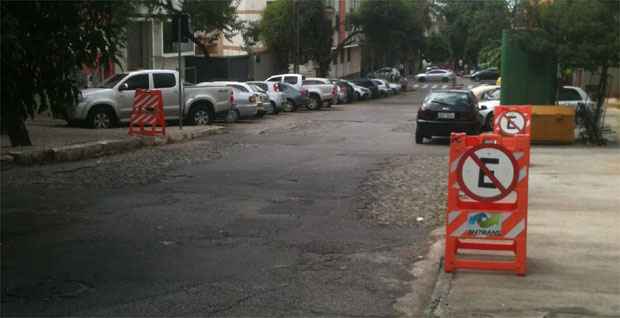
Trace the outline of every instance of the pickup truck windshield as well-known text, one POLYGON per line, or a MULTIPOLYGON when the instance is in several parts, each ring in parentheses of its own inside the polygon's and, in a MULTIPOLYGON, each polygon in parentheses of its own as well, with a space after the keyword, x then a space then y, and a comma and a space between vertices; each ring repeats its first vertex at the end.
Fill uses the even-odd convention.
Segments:
POLYGON ((107 79, 98 86, 98 88, 112 88, 119 82, 129 74, 127 73, 119 73, 107 79))

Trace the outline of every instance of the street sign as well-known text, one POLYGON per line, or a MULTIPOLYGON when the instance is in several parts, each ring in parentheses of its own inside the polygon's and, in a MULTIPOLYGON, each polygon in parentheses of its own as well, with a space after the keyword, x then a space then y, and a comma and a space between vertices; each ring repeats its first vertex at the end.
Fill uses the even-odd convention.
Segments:
POLYGON ((516 185, 518 172, 518 166, 515 158, 507 149, 497 144, 480 144, 464 153, 459 162, 457 169, 458 177, 457 181, 460 186, 462 191, 471 198, 480 201, 497 201, 509 195, 514 189, 516 185))
POLYGON ((494 113, 495 117, 493 131, 498 134, 505 136, 512 137, 519 134, 530 135, 531 125, 531 106, 527 105, 499 105, 495 107, 494 113))
MULTIPOLYGON (((494 126, 497 133, 468 136, 463 133, 451 134, 448 176, 448 197, 445 224, 446 224, 444 270, 450 272, 460 269, 499 270, 513 271, 519 275, 525 275, 527 267, 526 239, 527 235, 528 174, 530 148, 529 121, 526 121, 526 133, 520 133, 510 136, 499 135, 499 125, 494 126), (511 260, 503 258, 513 256, 511 260)), ((502 110, 498 114, 498 118, 506 111, 502 110)), ((529 118, 529 112, 525 112, 525 119, 529 118)))
POLYGON ((526 119, 522 113, 513 111, 508 111, 510 112, 506 112, 498 119, 500 128, 502 133, 506 135, 514 135, 526 132, 525 131, 526 123, 526 119))

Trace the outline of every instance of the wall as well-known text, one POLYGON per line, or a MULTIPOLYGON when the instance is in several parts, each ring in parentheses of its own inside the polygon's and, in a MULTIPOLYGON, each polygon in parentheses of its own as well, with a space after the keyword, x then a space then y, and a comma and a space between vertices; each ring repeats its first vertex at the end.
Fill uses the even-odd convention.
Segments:
MULTIPOLYGON (((599 75, 582 69, 577 69, 573 75, 573 85, 578 86, 586 90, 593 98, 592 89, 598 86, 599 75)), ((610 68, 608 72, 609 73, 608 88, 608 97, 613 97, 620 98, 620 68, 610 68)))

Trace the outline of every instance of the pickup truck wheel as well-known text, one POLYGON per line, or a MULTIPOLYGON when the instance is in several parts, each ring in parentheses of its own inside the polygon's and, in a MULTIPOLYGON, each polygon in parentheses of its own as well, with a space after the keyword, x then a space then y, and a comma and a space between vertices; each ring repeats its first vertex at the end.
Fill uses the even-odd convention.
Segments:
POLYGON ((319 96, 315 95, 311 95, 310 98, 310 102, 307 107, 310 110, 318 110, 321 106, 322 101, 321 100, 319 96))
POLYGON ((202 105, 197 105, 193 107, 192 107, 190 115, 190 124, 195 125, 207 125, 211 123, 212 122, 212 118, 211 113, 209 109, 206 105, 200 104, 202 105))
POLYGON ((88 123, 91 128, 96 129, 103 129, 112 128, 115 118, 114 114, 112 110, 105 107, 95 107, 90 110, 88 117, 88 123))

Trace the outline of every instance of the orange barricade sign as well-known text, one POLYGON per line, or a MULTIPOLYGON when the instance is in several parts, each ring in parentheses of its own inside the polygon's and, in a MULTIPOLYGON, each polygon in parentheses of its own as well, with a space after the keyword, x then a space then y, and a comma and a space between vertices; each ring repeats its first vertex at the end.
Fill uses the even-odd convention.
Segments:
POLYGON ((163 100, 161 91, 157 90, 150 90, 137 89, 134 96, 133 108, 129 124, 129 135, 144 135, 148 136, 165 135, 165 118, 163 106, 163 100), (149 125, 151 129, 147 129, 149 125))
POLYGON ((494 118, 493 129, 494 133, 506 136, 512 136, 520 134, 530 135, 532 115, 531 106, 516 106, 500 105, 495 107, 494 112, 494 118))
POLYGON ((529 154, 529 136, 518 134, 513 137, 505 137, 495 134, 485 134, 478 136, 468 136, 462 132, 451 136, 448 190, 448 202, 446 220, 445 272, 451 272, 458 269, 505 270, 513 271, 520 275, 525 275, 526 266, 527 198, 528 192, 529 154), (501 255, 488 255, 487 251, 503 251, 501 255), (481 258, 471 254, 481 252, 486 255, 481 258), (509 256, 511 260, 506 260, 504 256, 509 256))

